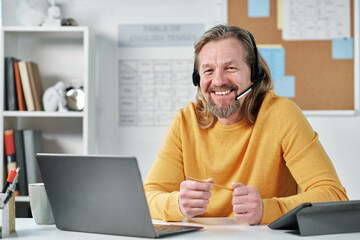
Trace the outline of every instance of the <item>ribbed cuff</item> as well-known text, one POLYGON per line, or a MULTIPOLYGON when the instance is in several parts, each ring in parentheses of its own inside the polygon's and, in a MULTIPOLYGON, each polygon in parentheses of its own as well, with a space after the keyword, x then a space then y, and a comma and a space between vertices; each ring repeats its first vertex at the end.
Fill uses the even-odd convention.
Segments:
POLYGON ((179 192, 172 192, 168 200, 169 204, 167 209, 164 212, 163 219, 161 220, 168 221, 181 221, 187 216, 184 216, 180 209, 179 202, 179 192))
POLYGON ((263 204, 263 213, 262 222, 261 220, 260 224, 268 224, 272 222, 281 216, 281 212, 279 207, 278 202, 276 199, 264 199, 262 200, 263 204))

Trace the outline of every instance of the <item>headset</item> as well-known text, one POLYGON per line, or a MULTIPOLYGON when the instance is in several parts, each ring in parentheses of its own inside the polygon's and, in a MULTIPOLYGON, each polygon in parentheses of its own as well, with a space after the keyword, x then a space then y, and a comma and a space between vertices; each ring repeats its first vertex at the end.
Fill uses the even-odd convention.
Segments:
MULTIPOLYGON (((255 58, 255 63, 251 64, 250 63, 251 75, 251 81, 253 84, 248 88, 240 94, 235 97, 235 100, 238 100, 243 97, 251 91, 266 77, 266 73, 263 70, 260 64, 259 58, 258 51, 255 40, 253 36, 249 31, 245 30, 243 31, 246 31, 250 38, 252 42, 254 47, 255 58)), ((200 77, 199 73, 196 69, 195 62, 192 77, 194 86, 199 86, 200 84, 200 77)))

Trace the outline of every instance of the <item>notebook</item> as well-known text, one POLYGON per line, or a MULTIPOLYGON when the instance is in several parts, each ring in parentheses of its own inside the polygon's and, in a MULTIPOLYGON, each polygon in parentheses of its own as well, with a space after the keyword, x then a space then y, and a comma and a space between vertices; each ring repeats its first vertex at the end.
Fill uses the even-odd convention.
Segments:
POLYGON ((159 226, 154 226, 151 219, 136 158, 132 157, 104 156, 93 156, 58 154, 37 154, 37 159, 57 228, 63 230, 108 234, 143 237, 156 238, 170 235, 198 230, 202 228, 197 226, 161 225, 159 226), (157 228, 163 229, 158 233, 157 228))

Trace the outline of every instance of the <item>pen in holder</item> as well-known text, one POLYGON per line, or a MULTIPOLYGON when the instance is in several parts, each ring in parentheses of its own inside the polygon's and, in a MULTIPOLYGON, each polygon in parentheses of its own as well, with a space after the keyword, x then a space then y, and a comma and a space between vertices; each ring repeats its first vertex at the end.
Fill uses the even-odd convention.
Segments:
MULTIPOLYGON (((15 232, 15 195, 12 195, 12 196, 9 201, 4 207, 3 209, 0 209, 0 230, 1 232, 0 237, 3 238, 8 237, 11 232, 15 232)), ((1 202, 5 199, 7 195, 3 193, 0 193, 0 200, 1 202)))

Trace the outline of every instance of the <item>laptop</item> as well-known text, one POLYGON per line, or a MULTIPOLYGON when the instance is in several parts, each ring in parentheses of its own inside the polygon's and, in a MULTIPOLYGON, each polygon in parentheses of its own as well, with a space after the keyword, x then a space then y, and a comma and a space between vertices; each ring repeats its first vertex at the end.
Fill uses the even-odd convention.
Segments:
POLYGON ((154 238, 198 230, 202 228, 197 226, 163 225, 154 226, 151 219, 143 187, 142 181, 137 161, 135 157, 69 155, 67 154, 48 154, 38 153, 37 159, 57 228, 62 230, 119 235, 154 238))

